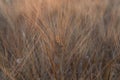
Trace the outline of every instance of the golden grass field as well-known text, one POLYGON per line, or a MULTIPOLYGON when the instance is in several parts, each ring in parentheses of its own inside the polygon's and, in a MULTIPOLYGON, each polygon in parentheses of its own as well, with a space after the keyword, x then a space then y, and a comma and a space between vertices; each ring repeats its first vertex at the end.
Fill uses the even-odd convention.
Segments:
POLYGON ((120 80, 120 0, 0 0, 0 80, 120 80))

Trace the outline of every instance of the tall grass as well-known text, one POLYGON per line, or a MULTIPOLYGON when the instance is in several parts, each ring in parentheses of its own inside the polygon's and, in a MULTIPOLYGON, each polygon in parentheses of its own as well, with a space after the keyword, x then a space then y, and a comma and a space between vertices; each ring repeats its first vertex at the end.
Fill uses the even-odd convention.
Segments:
POLYGON ((119 80, 120 78, 120 20, 120 0, 103 0, 105 1, 97 0, 0 0, 0 80, 119 80))

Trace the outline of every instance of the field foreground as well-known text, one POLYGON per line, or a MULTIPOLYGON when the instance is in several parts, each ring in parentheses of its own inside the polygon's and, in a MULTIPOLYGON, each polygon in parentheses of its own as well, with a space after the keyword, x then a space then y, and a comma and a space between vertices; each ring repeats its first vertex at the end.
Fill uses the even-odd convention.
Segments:
POLYGON ((0 0, 0 80, 120 80, 120 0, 63 0, 0 0))

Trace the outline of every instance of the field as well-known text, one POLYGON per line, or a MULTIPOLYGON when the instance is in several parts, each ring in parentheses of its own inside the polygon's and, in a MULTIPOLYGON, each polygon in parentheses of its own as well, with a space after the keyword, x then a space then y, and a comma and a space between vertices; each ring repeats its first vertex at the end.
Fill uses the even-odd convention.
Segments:
POLYGON ((0 80, 120 80, 120 0, 0 0, 0 80))

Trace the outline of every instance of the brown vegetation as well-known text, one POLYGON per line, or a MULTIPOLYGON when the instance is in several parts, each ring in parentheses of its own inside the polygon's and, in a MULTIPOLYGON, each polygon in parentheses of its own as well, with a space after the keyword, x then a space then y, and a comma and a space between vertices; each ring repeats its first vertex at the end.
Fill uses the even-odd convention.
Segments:
POLYGON ((0 80, 120 80, 120 23, 120 1, 118 0, 61 0, 0 0, 0 80))

